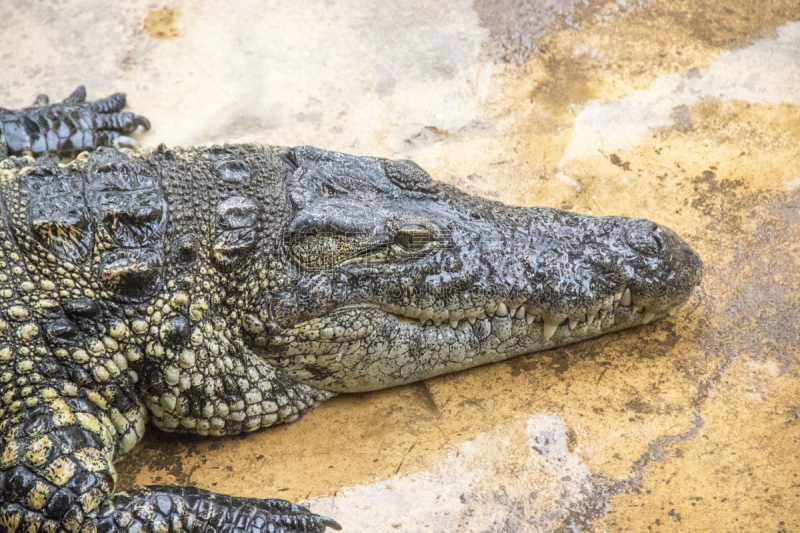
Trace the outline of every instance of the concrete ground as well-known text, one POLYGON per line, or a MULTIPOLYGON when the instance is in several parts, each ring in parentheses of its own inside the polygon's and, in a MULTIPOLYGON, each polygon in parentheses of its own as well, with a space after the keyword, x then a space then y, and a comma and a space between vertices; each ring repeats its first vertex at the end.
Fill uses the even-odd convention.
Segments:
POLYGON ((707 274, 695 296, 673 318, 586 342, 385 391, 336 397, 294 424, 225 440, 173 437, 154 430, 119 468, 119 487, 161 483, 187 484, 243 496, 279 497, 303 502, 354 532, 679 531, 800 531, 800 266, 800 4, 795 0, 695 0, 467 0, 374 2, 367 0, 140 2, 109 4, 96 0, 26 2, 2 0, 0 93, 3 107, 28 106, 40 91, 62 99, 82 82, 94 98, 125 90, 131 109, 150 118, 155 127, 139 138, 144 147, 250 141, 286 145, 308 144, 353 153, 416 160, 435 177, 476 194, 520 205, 548 205, 585 213, 645 217, 675 229, 703 256, 707 274))

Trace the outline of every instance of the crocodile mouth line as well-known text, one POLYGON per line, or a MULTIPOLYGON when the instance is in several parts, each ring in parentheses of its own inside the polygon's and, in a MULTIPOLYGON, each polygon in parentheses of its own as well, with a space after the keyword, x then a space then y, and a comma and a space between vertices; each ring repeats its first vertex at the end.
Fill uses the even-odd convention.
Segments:
POLYGON ((483 307, 455 311, 439 310, 435 318, 430 310, 365 303, 345 305, 336 309, 329 314, 306 321, 287 329, 297 333, 315 330, 319 333, 319 340, 330 340, 341 336, 336 325, 329 325, 340 315, 344 315, 360 310, 378 311, 394 317, 398 320, 416 327, 431 328, 449 328, 453 331, 461 329, 465 322, 472 327, 482 320, 508 317, 518 324, 523 321, 528 329, 535 323, 540 324, 542 341, 549 341, 561 327, 568 336, 573 332, 591 336, 610 331, 618 327, 649 323, 655 318, 674 314, 681 305, 674 305, 667 308, 649 309, 635 303, 630 290, 626 288, 605 299, 599 304, 569 311, 563 319, 528 303, 510 302, 490 303, 483 307))

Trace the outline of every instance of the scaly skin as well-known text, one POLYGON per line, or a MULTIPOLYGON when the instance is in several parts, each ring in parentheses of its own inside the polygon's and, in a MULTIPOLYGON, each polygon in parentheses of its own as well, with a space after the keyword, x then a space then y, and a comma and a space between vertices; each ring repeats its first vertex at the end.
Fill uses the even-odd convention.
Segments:
POLYGON ((0 108, 0 161, 6 156, 30 154, 36 157, 47 154, 61 156, 74 156, 85 150, 93 150, 102 146, 134 146, 134 140, 124 135, 135 131, 138 126, 149 129, 151 123, 144 117, 122 111, 126 104, 125 94, 117 93, 97 101, 85 102, 86 92, 84 86, 80 86, 60 104, 49 105, 49 96, 40 94, 32 107, 17 111, 0 108))
POLYGON ((0 267, 0 381, 2 388, 0 479, 0 527, 10 531, 204 531, 207 525, 252 531, 317 531, 339 525, 286 502, 232 499, 186 488, 156 487, 114 494, 114 463, 140 440, 147 415, 163 430, 219 436, 235 434, 293 420, 337 392, 374 390, 560 345, 661 318, 685 302, 702 276, 702 262, 676 234, 647 220, 583 216, 552 209, 511 207, 473 197, 432 179, 414 163, 332 153, 317 149, 231 145, 211 148, 159 149, 138 155, 103 148, 65 165, 14 157, 0 163, 0 267))
POLYGON ((670 230, 645 220, 616 217, 591 217, 548 208, 519 208, 474 197, 445 184, 434 182, 413 162, 348 156, 301 146, 288 152, 289 212, 284 241, 291 264, 285 265, 280 283, 264 291, 254 313, 244 316, 245 339, 260 357, 292 379, 325 390, 349 392, 379 389, 573 342, 664 317, 686 301, 702 276, 702 262, 689 246, 670 230))

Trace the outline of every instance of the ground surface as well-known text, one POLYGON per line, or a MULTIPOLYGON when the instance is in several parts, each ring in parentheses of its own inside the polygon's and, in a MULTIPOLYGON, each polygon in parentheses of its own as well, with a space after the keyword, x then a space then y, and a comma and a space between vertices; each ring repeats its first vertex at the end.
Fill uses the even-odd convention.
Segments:
POLYGON ((800 4, 793 1, 475 0, 373 2, 369 0, 129 3, 111 6, 99 0, 27 3, 3 1, 0 93, 4 107, 27 106, 40 91, 62 98, 84 82, 92 98, 126 90, 132 108, 151 119, 155 128, 140 139, 145 146, 251 141, 287 145, 309 144, 358 154, 415 159, 435 177, 472 192, 516 204, 556 206, 582 212, 646 217, 675 229, 699 251, 706 264, 706 279, 688 305, 671 319, 583 343, 377 393, 339 396, 292 425, 227 440, 180 439, 153 431, 120 468, 120 487, 159 482, 189 484, 238 495, 284 497, 336 518, 350 531, 800 531, 800 164, 800 21, 800 4))

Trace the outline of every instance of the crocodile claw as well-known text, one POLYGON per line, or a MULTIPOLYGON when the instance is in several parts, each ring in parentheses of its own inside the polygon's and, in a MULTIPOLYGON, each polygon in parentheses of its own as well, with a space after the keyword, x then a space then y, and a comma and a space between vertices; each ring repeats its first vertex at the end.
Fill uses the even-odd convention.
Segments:
POLYGON ((334 530, 339 531, 342 529, 340 524, 334 520, 328 517, 320 516, 320 523, 334 530))
MULTIPOLYGON (((77 104, 85 102, 86 96, 86 92, 85 87, 82 85, 77 87, 75 91, 71 95, 64 99, 63 104, 77 104)), ((48 97, 45 95, 46 99, 48 97)))
POLYGON ((340 524, 330 518, 314 514, 304 507, 283 500, 240 498, 217 494, 191 487, 151 486, 113 495, 96 513, 96 528, 99 533, 129 533, 149 531, 162 531, 156 526, 173 522, 181 523, 185 531, 222 531, 258 533, 278 532, 291 533, 323 533, 328 529, 341 530, 340 524))
POLYGON ((135 146, 126 135, 140 127, 146 130, 150 129, 150 121, 142 116, 122 111, 126 104, 125 93, 117 93, 99 100, 86 102, 86 89, 80 86, 61 103, 51 104, 48 95, 40 94, 36 99, 33 106, 22 110, 7 110, 0 107, 0 156, 29 154, 36 156, 51 154, 61 156, 73 156, 83 151, 93 150, 102 146, 135 146))

